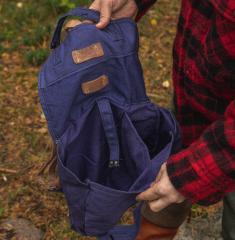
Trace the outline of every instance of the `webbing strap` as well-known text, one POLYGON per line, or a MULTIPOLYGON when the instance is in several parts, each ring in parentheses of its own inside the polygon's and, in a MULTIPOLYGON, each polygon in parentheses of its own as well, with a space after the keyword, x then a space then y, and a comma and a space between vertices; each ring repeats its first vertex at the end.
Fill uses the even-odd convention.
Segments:
POLYGON ((101 117, 102 121, 102 123, 105 133, 107 141, 109 146, 110 154, 110 162, 109 166, 112 167, 118 167, 119 165, 120 152, 118 136, 114 120, 112 110, 108 99, 102 99, 97 102, 101 117))

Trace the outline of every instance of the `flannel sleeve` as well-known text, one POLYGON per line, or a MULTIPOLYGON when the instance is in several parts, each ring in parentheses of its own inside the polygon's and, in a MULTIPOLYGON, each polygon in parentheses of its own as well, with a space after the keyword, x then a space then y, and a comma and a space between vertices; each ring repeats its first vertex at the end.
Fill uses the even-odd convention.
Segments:
POLYGON ((141 18, 148 10, 157 0, 135 0, 139 10, 138 12, 135 20, 137 21, 141 19, 141 18))
POLYGON ((223 120, 219 120, 210 125, 202 135, 199 140, 194 143, 184 150, 170 157, 167 163, 167 170, 171 181, 178 191, 188 198, 194 203, 198 203, 202 205, 209 205, 217 202, 222 199, 225 194, 234 190, 235 190, 235 100, 227 107, 223 120))

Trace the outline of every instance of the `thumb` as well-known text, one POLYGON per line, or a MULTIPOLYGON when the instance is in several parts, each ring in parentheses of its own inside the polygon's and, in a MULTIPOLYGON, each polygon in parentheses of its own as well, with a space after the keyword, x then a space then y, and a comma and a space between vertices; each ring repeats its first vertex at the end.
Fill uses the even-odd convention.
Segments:
POLYGON ((160 181, 162 177, 164 172, 163 167, 164 166, 162 166, 156 178, 155 182, 159 182, 160 181))
POLYGON ((100 20, 98 24, 96 26, 97 28, 102 29, 106 27, 109 23, 111 18, 112 10, 112 3, 111 1, 104 2, 102 2, 100 8, 100 20))
POLYGON ((96 11, 100 11, 100 1, 99 0, 95 0, 90 6, 89 9, 96 10, 96 11))
POLYGON ((159 197, 155 192, 155 185, 154 185, 145 191, 139 194, 136 198, 137 201, 152 201, 158 199, 159 197))

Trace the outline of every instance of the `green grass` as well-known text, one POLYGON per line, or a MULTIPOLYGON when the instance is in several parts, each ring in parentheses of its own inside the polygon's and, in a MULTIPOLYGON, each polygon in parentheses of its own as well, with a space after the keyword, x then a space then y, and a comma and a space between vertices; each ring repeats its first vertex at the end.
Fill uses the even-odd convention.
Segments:
POLYGON ((1 24, 0 28, 1 32, 0 37, 0 53, 6 51, 10 52, 17 51, 26 52, 25 61, 28 64, 34 66, 39 66, 45 59, 48 55, 49 51, 48 41, 49 41, 56 22, 59 16, 75 6, 87 6, 92 1, 86 0, 76 0, 72 1, 66 0, 58 0, 22 1, 22 6, 20 8, 17 1, 11 1, 3 0, 0 4, 0 18, 1 24))
POLYGON ((44 61, 47 57, 49 53, 49 50, 47 49, 41 49, 37 50, 29 50, 25 55, 25 59, 26 63, 27 63, 33 66, 38 66, 44 62, 44 61))
POLYGON ((0 219, 4 214, 4 208, 0 208, 0 219))

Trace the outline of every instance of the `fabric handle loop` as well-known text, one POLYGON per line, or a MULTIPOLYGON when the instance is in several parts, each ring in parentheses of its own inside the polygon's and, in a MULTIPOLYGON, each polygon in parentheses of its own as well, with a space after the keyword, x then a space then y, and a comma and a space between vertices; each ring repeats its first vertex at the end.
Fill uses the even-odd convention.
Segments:
POLYGON ((60 38, 63 25, 67 17, 72 16, 82 17, 83 19, 90 20, 94 22, 98 22, 100 17, 100 13, 97 11, 90 9, 78 7, 74 9, 73 9, 67 13, 62 16, 59 20, 56 27, 51 43, 51 49, 54 49, 60 45, 60 38))
POLYGON ((97 102, 102 121, 103 126, 105 133, 106 138, 109 146, 110 154, 110 160, 109 167, 119 167, 120 153, 119 141, 117 132, 113 116, 112 110, 108 99, 102 99, 97 102))

